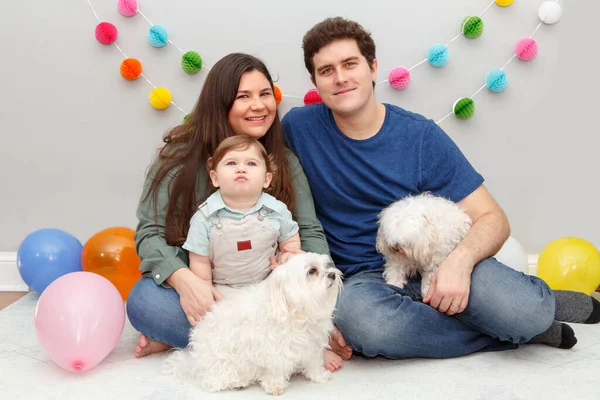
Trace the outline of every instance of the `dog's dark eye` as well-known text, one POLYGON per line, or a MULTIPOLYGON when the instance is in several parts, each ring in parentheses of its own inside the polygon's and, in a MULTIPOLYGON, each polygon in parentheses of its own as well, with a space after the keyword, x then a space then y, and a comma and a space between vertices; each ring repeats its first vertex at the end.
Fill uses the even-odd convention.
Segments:
POLYGON ((309 269, 308 274, 311 275, 318 275, 318 270, 315 268, 313 267, 309 269))
POLYGON ((393 245, 395 246, 391 246, 390 249, 393 252, 399 252, 399 248, 398 245, 393 245))

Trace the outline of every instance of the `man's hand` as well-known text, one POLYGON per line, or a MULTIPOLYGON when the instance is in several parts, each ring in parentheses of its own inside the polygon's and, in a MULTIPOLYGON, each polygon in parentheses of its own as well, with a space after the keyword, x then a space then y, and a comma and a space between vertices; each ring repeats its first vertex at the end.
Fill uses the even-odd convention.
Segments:
POLYGON ((471 275, 474 265, 471 258, 457 249, 446 258, 439 266, 437 271, 433 276, 429 290, 423 301, 439 311, 450 316, 464 311, 468 305, 471 279, 471 275))

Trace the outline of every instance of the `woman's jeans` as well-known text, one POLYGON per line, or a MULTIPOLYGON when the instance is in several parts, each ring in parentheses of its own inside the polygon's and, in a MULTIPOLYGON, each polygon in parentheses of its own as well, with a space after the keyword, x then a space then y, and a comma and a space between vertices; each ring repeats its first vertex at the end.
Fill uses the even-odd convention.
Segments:
POLYGON ((159 341, 175 347, 182 348, 187 347, 191 326, 180 304, 180 297, 174 289, 158 286, 151 277, 143 277, 134 286, 130 292, 126 303, 128 318, 134 328, 151 339, 159 341))
MULTIPOLYGON (((411 280, 401 289, 385 283, 381 270, 362 271, 345 278, 343 290, 338 300, 334 321, 349 345, 356 351, 368 357, 380 355, 389 358, 445 358, 461 356, 479 351, 491 351, 513 349, 549 328, 554 319, 555 311, 555 298, 550 288, 539 278, 526 275, 500 263, 493 258, 489 258, 476 265, 471 278, 471 287, 468 306, 462 313, 448 316, 423 303, 419 276, 411 280)), ((127 303, 127 313, 133 327, 151 339, 182 348, 187 345, 190 325, 181 307, 178 295, 175 290, 157 286, 151 278, 142 278, 131 290, 127 303)))

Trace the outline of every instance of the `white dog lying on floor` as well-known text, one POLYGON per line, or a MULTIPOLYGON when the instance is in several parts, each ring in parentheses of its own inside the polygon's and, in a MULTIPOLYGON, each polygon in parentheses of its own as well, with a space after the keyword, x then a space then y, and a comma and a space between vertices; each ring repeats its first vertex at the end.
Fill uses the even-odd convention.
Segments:
POLYGON ((190 332, 190 343, 187 349, 177 349, 167 358, 164 373, 186 376, 198 381, 203 389, 210 392, 247 387, 257 381, 268 394, 281 395, 288 385, 291 375, 298 372, 314 382, 323 383, 330 379, 332 373, 324 368, 323 350, 328 346, 329 332, 333 329, 332 316, 338 296, 343 286, 340 271, 327 265, 331 261, 330 256, 312 253, 302 253, 292 257, 285 263, 279 266, 262 282, 238 289, 222 291, 223 297, 190 332))
POLYGON ((402 289, 408 278, 419 272, 422 278, 421 291, 423 298, 427 295, 432 278, 440 263, 451 253, 467 234, 471 226, 471 219, 456 203, 441 197, 425 193, 415 196, 410 196, 395 202, 383 210, 379 216, 379 227, 376 242, 376 249, 383 254, 385 262, 383 275, 387 283, 392 284, 402 289))

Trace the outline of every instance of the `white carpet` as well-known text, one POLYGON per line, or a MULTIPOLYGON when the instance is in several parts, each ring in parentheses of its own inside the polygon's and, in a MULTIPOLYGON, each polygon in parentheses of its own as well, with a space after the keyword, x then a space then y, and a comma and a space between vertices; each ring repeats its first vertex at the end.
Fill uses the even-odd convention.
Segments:
MULTIPOLYGON (((449 360, 411 360, 395 361, 354 357, 335 373, 333 381, 322 385, 309 382, 300 377, 295 377, 284 395, 287 399, 493 399, 600 399, 600 325, 572 324, 579 342, 572 350, 560 350, 541 345, 529 345, 513 351, 477 354, 449 360)), ((38 295, 32 292, 0 312, 0 398, 8 400, 21 399, 154 399, 252 399, 269 397, 257 386, 238 391, 215 394, 206 394, 191 383, 180 383, 158 373, 165 354, 136 359, 131 355, 138 336, 128 322, 118 345, 100 365, 82 374, 69 373, 55 365, 48 357, 38 343, 33 324, 33 314, 38 295)))

